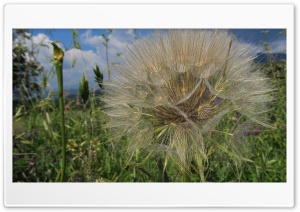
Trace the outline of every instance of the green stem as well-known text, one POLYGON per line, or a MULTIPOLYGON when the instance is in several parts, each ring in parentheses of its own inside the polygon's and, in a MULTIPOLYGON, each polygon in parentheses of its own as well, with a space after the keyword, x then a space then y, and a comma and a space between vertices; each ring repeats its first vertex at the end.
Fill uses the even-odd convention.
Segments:
POLYGON ((59 104, 59 108, 61 127, 61 137, 62 153, 62 157, 61 174, 60 181, 63 182, 65 181, 66 153, 65 127, 64 112, 64 108, 63 89, 63 60, 64 54, 61 48, 60 48, 54 43, 50 43, 53 45, 54 49, 54 63, 56 70, 57 79, 58 83, 58 88, 59 104))
POLYGON ((106 61, 107 59, 106 63, 107 61, 107 67, 108 77, 110 80, 110 69, 109 62, 108 53, 108 49, 107 42, 105 48, 106 46, 106 61))
POLYGON ((158 162, 159 174, 158 178, 158 182, 169 182, 169 179, 166 169, 164 168, 163 159, 160 157, 157 162, 158 162))
MULTIPOLYGON (((58 78, 58 84, 59 102, 60 117, 61 127, 62 145, 62 160, 61 177, 61 182, 64 182, 65 175, 66 157, 66 148, 65 135, 65 131, 64 114, 64 108, 63 91, 63 85, 62 72, 61 70, 56 72, 60 72, 60 74, 57 73, 59 77, 58 78)), ((61 65, 60 67, 62 67, 61 65)))
POLYGON ((202 159, 199 159, 198 164, 199 170, 201 181, 201 182, 205 182, 205 177, 203 163, 202 159))
POLYGON ((83 111, 84 109, 85 119, 84 123, 85 127, 85 132, 86 134, 88 130, 87 127, 87 112, 88 114, 86 107, 87 107, 85 102, 84 107, 83 111))
POLYGON ((182 176, 182 182, 191 182, 191 178, 187 171, 183 168, 181 168, 182 176))

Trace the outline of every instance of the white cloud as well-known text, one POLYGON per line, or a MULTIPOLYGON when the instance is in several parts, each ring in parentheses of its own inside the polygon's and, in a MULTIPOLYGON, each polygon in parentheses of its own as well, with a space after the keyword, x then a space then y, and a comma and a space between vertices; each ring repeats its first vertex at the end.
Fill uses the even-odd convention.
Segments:
POLYGON ((90 86, 93 87, 95 83, 94 82, 94 75, 93 70, 96 66, 104 63, 103 59, 98 55, 94 52, 92 50, 82 51, 78 49, 72 49, 65 52, 64 63, 64 81, 66 85, 69 84, 68 86, 73 88, 78 86, 79 81, 81 80, 82 74, 83 73, 85 73, 86 77, 90 79, 90 86), (74 68, 71 67, 71 63, 75 58, 76 62, 74 68))
POLYGON ((125 32, 128 34, 133 37, 135 36, 134 31, 133 29, 129 29, 125 32))
MULTIPOLYGON (((80 35, 80 42, 84 45, 91 48, 91 50, 85 50, 71 49, 65 52, 63 69, 64 81, 64 89, 73 88, 77 88, 78 84, 81 79, 82 73, 86 74, 90 81, 90 85, 92 88, 94 84, 94 76, 93 69, 97 64, 107 80, 107 75, 106 71, 107 67, 106 60, 106 52, 105 47, 103 44, 104 40, 101 35, 93 35, 92 30, 88 30, 80 35), (77 60, 73 69, 71 66, 73 60, 77 60)), ((53 57, 53 48, 51 44, 52 41, 46 34, 40 33, 32 37, 32 42, 28 39, 26 43, 29 49, 35 48, 35 56, 36 58, 44 68, 46 74, 50 75, 49 81, 50 87, 57 89, 57 82, 54 73, 54 69, 53 65, 50 61, 53 57)), ((134 35, 133 30, 119 30, 115 29, 109 36, 108 50, 109 62, 110 64, 116 60, 116 54, 120 52, 124 53, 126 46, 132 43, 134 39, 134 35)), ((62 46, 58 43, 61 48, 62 46)))
POLYGON ((286 53, 286 41, 284 40, 280 40, 273 42, 271 46, 272 46, 272 53, 286 53))
MULTIPOLYGON (((105 63, 105 59, 103 55, 91 50, 82 51, 77 49, 72 49, 65 51, 64 60, 63 70, 64 82, 64 89, 73 88, 77 88, 78 84, 81 79, 82 73, 85 73, 90 80, 90 85, 92 88, 94 84, 94 76, 93 69, 97 64, 103 72, 106 66, 105 63), (73 60, 77 60, 76 61, 74 68, 70 67, 73 60)), ((44 68, 45 73, 50 76, 48 82, 51 88, 57 89, 57 82, 54 73, 54 69, 53 65, 50 61, 53 57, 53 48, 50 43, 52 42, 47 35, 41 33, 35 36, 32 36, 32 42, 29 40, 26 41, 26 46, 30 49, 34 48, 35 52, 35 56, 37 60, 44 68)), ((87 39, 92 46, 93 42, 97 42, 100 40, 94 39, 87 39)), ((88 30, 85 34, 86 38, 89 36, 88 30)), ((57 44, 62 47, 59 43, 57 44)))
MULTIPOLYGON (((286 53, 286 41, 284 40, 278 40, 269 44, 271 48, 270 47, 270 52, 267 52, 264 46, 262 45, 252 45, 252 49, 251 53, 255 54, 260 53, 270 53, 274 54, 279 53, 286 53)), ((247 45, 249 44, 245 44, 245 46, 247 45)))
POLYGON ((51 44, 50 43, 51 41, 47 35, 40 33, 38 35, 34 36, 32 36, 32 41, 30 40, 26 40, 26 44, 27 46, 30 50, 34 49, 35 54, 35 58, 39 61, 46 71, 47 70, 51 70, 51 69, 53 65, 49 62, 52 57, 53 53, 53 48, 51 44))
POLYGON ((103 41, 104 43, 104 40, 101 35, 95 36, 96 35, 92 35, 92 30, 87 30, 86 32, 81 35, 81 42, 82 40, 83 44, 86 44, 92 46, 98 45, 102 43, 103 41))
MULTIPOLYGON (((134 35, 133 30, 117 29, 113 29, 111 34, 109 34, 108 39, 109 37, 108 48, 108 54, 109 62, 110 64, 116 61, 117 54, 120 53, 124 53, 126 50, 127 45, 129 45, 133 43, 134 39, 134 35)), ((98 65, 100 69, 104 74, 105 79, 106 77, 106 71, 107 67, 106 56, 106 50, 104 45, 102 44, 105 42, 103 37, 99 34, 100 35, 92 35, 92 30, 88 30, 80 36, 80 42, 89 46, 90 47, 95 49, 96 53, 100 59, 98 65)))
POLYGON ((275 40, 275 41, 267 43, 268 45, 268 52, 263 44, 257 45, 255 47, 257 53, 269 53, 273 54, 282 53, 286 53, 286 40, 275 40))

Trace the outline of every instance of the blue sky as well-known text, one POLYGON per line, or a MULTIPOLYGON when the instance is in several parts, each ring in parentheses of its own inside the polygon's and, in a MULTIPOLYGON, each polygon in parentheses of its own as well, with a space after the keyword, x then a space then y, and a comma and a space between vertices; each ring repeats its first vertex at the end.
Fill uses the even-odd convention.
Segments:
MULTIPOLYGON (((101 34, 105 34, 109 39, 108 48, 109 62, 111 63, 115 61, 118 53, 126 52, 126 47, 134 42, 134 37, 141 38, 150 34, 154 31, 150 29, 139 29, 135 30, 131 29, 113 29, 111 34, 109 34, 107 29, 77 29, 78 35, 77 39, 81 46, 81 50, 75 49, 73 48, 72 37, 72 29, 31 29, 30 32, 33 37, 32 41, 35 45, 36 57, 44 68, 49 77, 48 88, 57 89, 53 66, 49 61, 53 56, 53 52, 52 47, 49 43, 53 41, 60 41, 59 45, 65 50, 64 65, 64 90, 76 89, 83 73, 89 78, 90 86, 91 90, 94 86, 98 86, 94 83, 93 69, 97 64, 104 75, 105 79, 107 79, 106 70, 106 62, 105 47, 103 44, 104 40, 101 34), (76 60, 75 66, 72 68, 71 63, 76 60), (44 46, 38 45, 40 44, 44 44, 44 46)), ((230 32, 234 34, 240 41, 257 46, 258 52, 264 52, 264 48, 260 43, 262 40, 272 44, 272 53, 286 53, 286 37, 280 33, 283 29, 230 29, 230 32), (267 32, 267 36, 262 33, 263 32, 267 32)), ((30 49, 32 45, 30 40, 26 43, 30 49)))

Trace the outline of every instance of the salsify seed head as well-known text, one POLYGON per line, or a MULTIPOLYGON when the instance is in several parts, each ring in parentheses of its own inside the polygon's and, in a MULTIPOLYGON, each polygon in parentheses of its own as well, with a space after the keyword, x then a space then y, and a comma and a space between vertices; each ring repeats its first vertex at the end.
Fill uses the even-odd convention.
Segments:
MULTIPOLYGON (((139 149, 151 149, 153 153, 162 153, 167 157, 173 158, 180 166, 185 167, 193 160, 206 159, 208 148, 207 142, 212 132, 217 126, 221 119, 229 112, 236 111, 248 118, 252 122, 269 127, 267 116, 268 108, 268 102, 272 101, 273 87, 269 84, 267 79, 254 62, 255 55, 254 46, 239 42, 234 36, 223 30, 169 30, 165 31, 157 31, 150 36, 136 41, 122 56, 120 62, 115 65, 111 81, 107 83, 104 96, 106 107, 105 111, 110 118, 107 125, 111 130, 112 136, 117 139, 127 136, 129 153, 139 149)), ((240 142, 231 142, 235 145, 240 142)))

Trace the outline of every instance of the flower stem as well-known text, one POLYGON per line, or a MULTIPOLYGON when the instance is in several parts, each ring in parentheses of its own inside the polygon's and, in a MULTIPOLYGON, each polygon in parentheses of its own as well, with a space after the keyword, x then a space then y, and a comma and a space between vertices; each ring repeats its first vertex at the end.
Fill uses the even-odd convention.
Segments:
POLYGON ((191 178, 188 172, 183 168, 181 168, 182 176, 182 182, 191 182, 191 178))
POLYGON ((198 161, 198 164, 199 170, 201 182, 205 182, 205 178, 203 164, 203 160, 202 159, 198 159, 197 163, 198 161))
POLYGON ((164 167, 163 160, 160 156, 157 162, 158 162, 159 173, 158 180, 160 182, 169 182, 169 178, 165 168, 164 167))
POLYGON ((63 67, 63 61, 64 53, 62 49, 58 47, 54 42, 50 43, 53 45, 54 49, 54 63, 56 71, 58 86, 59 105, 59 109, 61 126, 61 135, 62 155, 62 161, 61 170, 60 181, 63 182, 65 181, 65 177, 66 157, 66 151, 65 132, 64 112, 64 108, 63 89, 63 73, 62 75, 63 67))

